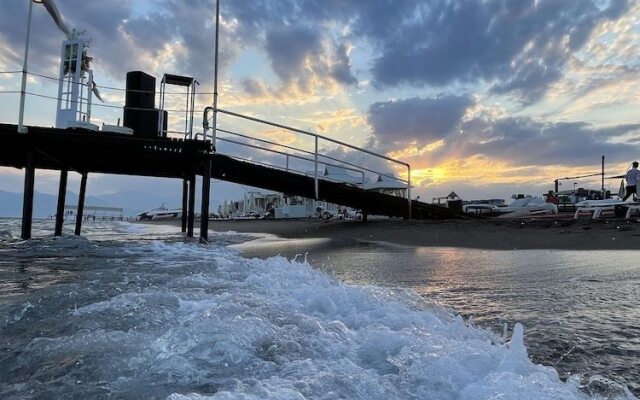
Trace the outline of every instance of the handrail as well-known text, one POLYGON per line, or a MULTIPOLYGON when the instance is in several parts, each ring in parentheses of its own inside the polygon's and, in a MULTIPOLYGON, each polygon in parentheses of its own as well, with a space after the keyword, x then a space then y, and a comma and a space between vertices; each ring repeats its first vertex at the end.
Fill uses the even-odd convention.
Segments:
MULTIPOLYGON (((300 149, 296 149, 286 145, 276 143, 226 130, 220 129, 216 126, 212 129, 214 133, 212 137, 214 149, 216 146, 216 133, 218 131, 277 146, 279 146, 300 152, 305 152, 314 156, 314 177, 315 199, 319 200, 319 184, 318 167, 319 163, 326 165, 332 165, 325 162, 319 161, 319 157, 323 157, 337 161, 344 164, 358 168, 362 175, 364 184, 364 171, 372 172, 407 184, 407 194, 408 208, 407 215, 410 220, 412 216, 411 183, 411 169, 410 164, 373 151, 355 146, 345 142, 311 132, 258 118, 244 115, 231 111, 218 108, 207 107, 203 114, 203 126, 205 130, 204 138, 209 128, 208 121, 208 110, 213 111, 214 115, 219 112, 234 117, 287 130, 309 136, 314 138, 314 151, 312 152, 300 149), (382 159, 397 164, 401 165, 407 168, 407 180, 401 179, 341 160, 337 160, 330 156, 323 155, 319 154, 319 139, 332 143, 382 159)), ((272 149, 267 149, 246 143, 236 141, 229 139, 224 139, 224 141, 285 155, 287 156, 287 167, 288 165, 288 157, 300 158, 301 157, 272 149)), ((335 165, 338 167, 348 169, 342 165, 335 165)), ((217 138, 222 141, 224 138, 217 138)))
MULTIPOLYGON (((226 142, 249 147, 264 151, 270 152, 278 154, 283 155, 305 161, 314 162, 314 159, 307 158, 294 154, 287 153, 272 149, 267 149, 254 145, 237 141, 231 139, 219 137, 218 140, 226 142)), ((364 172, 354 169, 348 168, 335 164, 328 163, 324 162, 319 162, 324 165, 337 167, 360 173, 364 183, 364 172)), ((292 170, 299 173, 306 175, 306 172, 287 168, 287 170, 292 170)), ((334 181, 338 181, 334 179, 329 179, 323 178, 325 180, 334 181)), ((255 162, 256 163, 264 165, 269 165, 264 163, 259 162, 255 162)), ((246 159, 242 160, 253 162, 252 160, 246 159)))
MULTIPOLYGON (((291 150, 312 155, 316 154, 310 151, 301 149, 286 145, 269 141, 262 139, 253 137, 235 132, 223 129, 218 128, 217 131, 233 135, 263 143, 271 145, 283 147, 291 150)), ((345 169, 346 170, 353 171, 362 174, 362 183, 365 184, 363 170, 370 172, 377 173, 376 171, 370 170, 366 168, 355 165, 348 162, 337 159, 333 157, 322 154, 318 154, 319 157, 325 158, 351 166, 356 168, 348 168, 343 165, 339 165, 324 163, 325 165, 329 165, 345 169)), ((265 150, 272 150, 270 149, 259 148, 265 150)), ((284 154, 289 155, 289 153, 281 153, 284 154)), ((381 175, 387 176, 389 175, 382 174, 381 175)))
POLYGON ((329 141, 340 145, 388 160, 389 161, 400 164, 405 166, 409 166, 409 164, 405 162, 365 149, 334 139, 311 132, 268 121, 253 117, 247 116, 219 108, 216 110, 221 113, 256 122, 284 129, 329 141))

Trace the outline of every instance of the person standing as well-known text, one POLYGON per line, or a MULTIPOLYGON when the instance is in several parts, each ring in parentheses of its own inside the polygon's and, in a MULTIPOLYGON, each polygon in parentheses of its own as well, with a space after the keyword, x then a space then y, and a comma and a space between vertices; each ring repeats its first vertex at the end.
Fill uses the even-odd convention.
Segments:
POLYGON ((640 172, 638 169, 639 162, 635 161, 632 164, 632 168, 628 170, 625 176, 626 184, 625 191, 625 195, 623 201, 627 200, 631 195, 637 195, 637 185, 640 180, 640 172))

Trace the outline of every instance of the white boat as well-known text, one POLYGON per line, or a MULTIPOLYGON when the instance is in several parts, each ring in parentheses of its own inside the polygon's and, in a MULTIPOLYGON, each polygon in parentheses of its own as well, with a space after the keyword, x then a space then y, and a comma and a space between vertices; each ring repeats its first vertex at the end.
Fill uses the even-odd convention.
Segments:
POLYGON ((165 208, 164 204, 159 207, 150 210, 137 215, 139 220, 150 220, 173 219, 180 218, 182 215, 182 209, 171 209, 165 208))
POLYGON ((500 213, 499 218, 523 217, 537 215, 558 214, 558 207, 554 204, 546 202, 545 198, 537 197, 526 197, 517 199, 512 203, 506 206, 500 207, 496 207, 493 211, 500 213))

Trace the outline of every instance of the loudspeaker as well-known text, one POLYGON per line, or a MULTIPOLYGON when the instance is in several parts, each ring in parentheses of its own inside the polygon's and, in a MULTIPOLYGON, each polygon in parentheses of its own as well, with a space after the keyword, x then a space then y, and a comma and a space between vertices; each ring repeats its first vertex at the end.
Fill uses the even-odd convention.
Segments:
MULTIPOLYGON (((168 113, 165 109, 163 112, 163 127, 162 132, 160 136, 166 138, 167 136, 168 117, 168 113)), ((159 113, 159 110, 158 111, 159 113)))
POLYGON ((164 111, 163 127, 161 135, 158 131, 158 120, 160 111, 156 109, 148 110, 132 109, 125 107, 124 110, 123 126, 133 129, 134 132, 134 136, 151 138, 162 137, 167 137, 168 115, 167 111, 164 111))
POLYGON ((155 92, 156 78, 141 71, 131 71, 127 73, 126 80, 126 88, 125 107, 136 108, 151 109, 155 108, 155 92))

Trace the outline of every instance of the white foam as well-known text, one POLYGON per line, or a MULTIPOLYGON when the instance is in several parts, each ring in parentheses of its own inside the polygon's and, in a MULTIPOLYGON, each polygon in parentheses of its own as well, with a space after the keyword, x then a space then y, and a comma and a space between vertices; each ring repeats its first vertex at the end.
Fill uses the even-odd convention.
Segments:
MULTIPOLYGON (((509 340, 502 344, 499 338, 487 331, 475 328, 461 318, 434 306, 425 306, 424 299, 411 291, 347 285, 306 264, 276 257, 265 260, 243 258, 234 250, 223 247, 181 243, 153 242, 126 246, 126 262, 129 269, 98 270, 94 281, 120 282, 115 291, 111 286, 99 291, 112 294, 69 310, 67 323, 76 330, 67 335, 31 341, 20 356, 26 366, 78 358, 78 366, 67 375, 75 383, 75 375, 84 373, 116 397, 128 397, 139 388, 170 388, 161 395, 174 399, 585 399, 577 380, 561 381, 553 368, 533 364, 528 358, 521 325, 515 326, 509 340)), ((138 398, 159 397, 157 392, 142 392, 138 398)), ((626 390, 620 398, 633 398, 626 390)))
MULTIPOLYGON (((180 244, 155 243, 148 246, 164 259, 216 259, 210 270, 193 275, 176 277, 171 289, 179 301, 175 324, 168 326, 149 348, 156 361, 181 359, 184 374, 193 374, 189 379, 210 379, 206 375, 214 375, 218 393, 174 393, 170 399, 302 399, 306 398, 413 399, 431 398, 444 399, 472 398, 476 399, 515 398, 542 399, 578 399, 587 397, 578 390, 576 382, 563 383, 554 369, 534 364, 528 359, 523 340, 523 327, 516 324, 511 340, 503 345, 490 333, 468 326, 462 319, 451 314, 415 308, 419 300, 400 301, 394 292, 379 288, 346 285, 304 264, 279 257, 247 260, 229 249, 180 244), (220 288, 214 293, 206 293, 210 288, 220 288), (197 367, 211 368, 208 374, 197 367)), ((123 296, 109 300, 114 310, 123 307, 123 296)), ((105 303, 93 305, 94 310, 104 310, 105 303)), ((126 298, 127 302, 137 304, 135 299, 126 298)), ((149 248, 137 249, 146 253, 149 248)))

